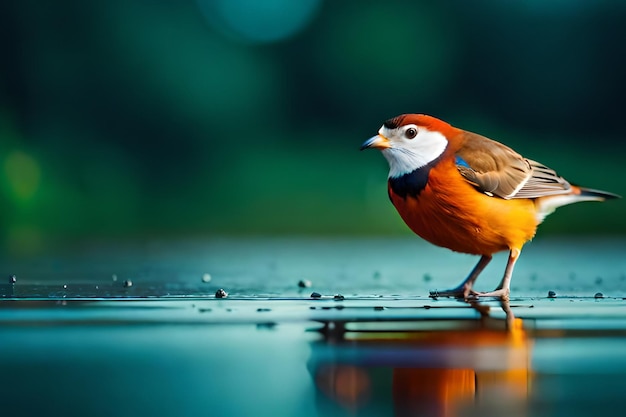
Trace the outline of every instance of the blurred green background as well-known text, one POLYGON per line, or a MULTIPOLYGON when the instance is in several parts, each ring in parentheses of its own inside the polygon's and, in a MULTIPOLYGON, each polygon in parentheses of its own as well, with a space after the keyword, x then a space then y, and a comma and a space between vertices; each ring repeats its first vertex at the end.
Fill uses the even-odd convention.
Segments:
MULTIPOLYGON (((155 236, 209 236, 215 234, 409 234, 386 197, 387 164, 378 152, 358 152, 359 145, 376 132, 384 120, 401 113, 424 112, 506 143, 528 157, 549 165, 573 182, 626 195, 623 170, 624 142, 626 3, 603 0, 531 0, 519 2, 447 0, 439 2, 389 0, 382 2, 302 0, 199 0, 195 1, 111 0, 105 2, 10 0, 0 3, 0 243, 12 253, 33 252, 54 244, 91 239, 122 239, 155 236)), ((564 207, 546 221, 540 233, 625 234, 624 201, 581 205, 564 207)))

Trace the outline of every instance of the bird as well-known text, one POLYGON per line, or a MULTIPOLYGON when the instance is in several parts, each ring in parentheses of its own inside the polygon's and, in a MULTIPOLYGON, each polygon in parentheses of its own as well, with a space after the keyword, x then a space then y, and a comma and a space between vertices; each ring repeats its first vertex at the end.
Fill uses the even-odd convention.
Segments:
POLYGON ((448 290, 430 292, 431 297, 453 297, 460 298, 497 297, 503 300, 509 300, 512 274, 523 246, 534 237, 539 224, 558 207, 582 201, 602 201, 621 197, 613 193, 574 185, 545 165, 524 157, 506 145, 476 133, 463 130, 435 117, 424 114, 403 114, 385 121, 377 134, 363 143, 360 150, 379 148, 389 165, 387 188, 389 198, 406 225, 415 233, 432 244, 457 252, 481 256, 478 262, 464 280, 456 287, 448 290), (508 250, 509 254, 503 277, 495 290, 487 292, 478 292, 473 289, 474 282, 496 253, 508 250))

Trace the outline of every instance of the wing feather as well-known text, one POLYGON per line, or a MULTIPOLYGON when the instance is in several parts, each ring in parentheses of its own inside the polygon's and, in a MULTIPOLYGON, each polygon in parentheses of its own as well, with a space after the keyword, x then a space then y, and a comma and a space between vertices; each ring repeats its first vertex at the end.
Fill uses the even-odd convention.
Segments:
POLYGON ((557 172, 533 160, 528 160, 532 169, 532 174, 527 182, 512 198, 536 198, 551 195, 568 194, 571 190, 571 184, 562 177, 557 174, 557 172))
POLYGON ((567 194, 571 189, 571 185, 553 170, 540 163, 525 158, 507 146, 477 134, 466 132, 462 147, 457 152, 457 167, 462 176, 480 191, 506 199, 519 198, 536 198, 550 195, 567 194))

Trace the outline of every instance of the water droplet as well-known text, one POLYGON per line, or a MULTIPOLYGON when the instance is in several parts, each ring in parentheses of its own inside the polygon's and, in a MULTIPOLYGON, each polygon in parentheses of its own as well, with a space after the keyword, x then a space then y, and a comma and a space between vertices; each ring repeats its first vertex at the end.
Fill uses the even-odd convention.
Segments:
POLYGON ((601 277, 596 277, 595 281, 594 281, 596 285, 601 285, 603 281, 603 278, 601 277))
POLYGON ((257 312, 268 312, 272 310, 269 308, 259 308, 258 307, 257 312))
POLYGON ((594 296, 594 298, 599 299, 605 298, 604 297, 603 293, 599 292, 597 292, 594 296))
POLYGON ((429 282, 432 281, 432 276, 429 274, 424 274, 423 279, 425 282, 429 282))
POLYGON ((133 282, 129 279, 124 281, 123 286, 126 288, 132 287, 133 286, 133 282))
POLYGON ((385 307, 383 306, 375 306, 374 309, 376 311, 380 311, 385 310, 385 307))
POLYGON ((549 291, 548 292, 548 298, 556 298, 557 296, 555 291, 551 290, 549 291))
POLYGON ((312 286, 312 282, 311 281, 306 279, 303 279, 298 282, 298 287, 303 288, 309 288, 312 286))
POLYGON ((340 294, 336 294, 334 297, 334 300, 337 301, 342 301, 346 298, 344 296, 340 294))
POLYGON ((202 282, 207 283, 211 282, 212 278, 210 274, 208 273, 204 273, 202 277, 202 282))
POLYGON ((320 293, 314 292, 312 293, 311 293, 310 297, 313 298, 320 298, 323 296, 320 293))
POLYGON ((16 275, 10 275, 9 278, 9 283, 14 284, 18 281, 17 280, 16 275))
POLYGON ((216 291, 215 296, 217 298, 224 298, 228 297, 228 293, 223 289, 222 290, 221 288, 216 291))
POLYGON ((113 274, 112 277, 112 279, 114 282, 117 281, 118 278, 116 274, 113 274))
POLYGON ((63 289, 67 289, 67 285, 65 283, 63 286, 63 289))
POLYGON ((380 279, 382 275, 379 271, 375 271, 373 275, 373 278, 376 279, 380 279))

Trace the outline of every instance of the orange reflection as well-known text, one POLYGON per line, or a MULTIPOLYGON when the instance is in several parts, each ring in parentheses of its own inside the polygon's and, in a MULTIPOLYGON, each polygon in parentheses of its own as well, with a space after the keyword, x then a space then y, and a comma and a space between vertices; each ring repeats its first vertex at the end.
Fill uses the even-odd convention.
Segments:
POLYGON ((355 366, 347 365, 340 365, 336 366, 328 365, 318 369, 315 379, 317 387, 329 397, 337 402, 344 407, 353 409, 368 402, 371 384, 369 375, 365 370, 355 366))
POLYGON ((408 368, 395 368, 393 374, 393 397, 396 407, 397 415, 453 416, 458 408, 468 403, 474 398, 476 390, 476 376, 473 369, 430 369, 408 368))
POLYGON ((336 403, 355 410, 369 408, 375 401, 384 402, 390 397, 395 416, 424 416, 451 417, 465 415, 494 415, 521 416, 526 414, 532 375, 530 368, 530 355, 532 343, 525 330, 522 321, 513 317, 508 304, 503 304, 507 320, 496 320, 488 316, 488 307, 473 305, 481 314, 481 320, 426 320, 404 323, 398 331, 398 322, 356 322, 334 323, 341 329, 346 329, 340 336, 332 335, 334 343, 327 348, 333 352, 332 361, 321 364, 314 371, 316 386, 336 403), (381 376, 380 369, 388 369, 387 373, 381 376))

